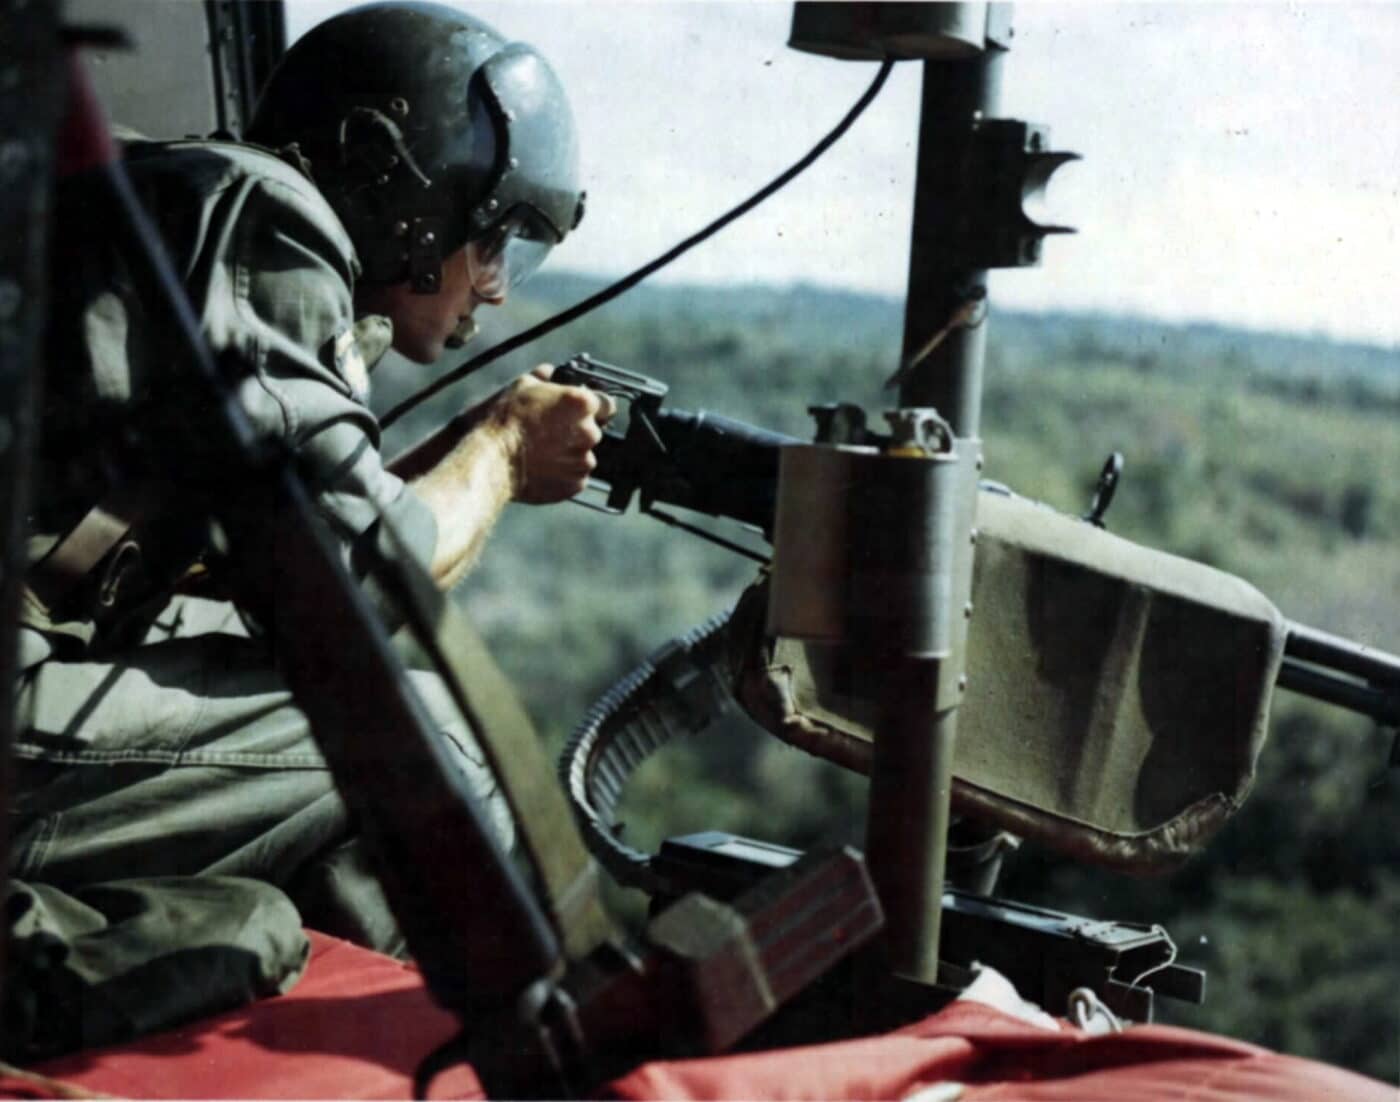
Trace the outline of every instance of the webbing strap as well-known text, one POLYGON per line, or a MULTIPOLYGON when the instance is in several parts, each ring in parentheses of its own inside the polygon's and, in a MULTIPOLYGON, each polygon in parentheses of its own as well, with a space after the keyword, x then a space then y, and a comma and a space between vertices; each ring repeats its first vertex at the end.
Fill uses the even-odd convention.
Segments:
POLYGON ((561 788, 556 781, 532 723, 516 693, 463 611, 431 582, 425 572, 412 566, 413 558, 387 524, 381 525, 392 552, 381 565, 391 572, 418 640, 435 659, 435 664, 486 755, 490 767, 512 811, 522 849, 536 875, 547 910, 571 959, 580 959, 614 934, 614 927, 600 903, 598 866, 585 848, 561 788))
POLYGON ((128 482, 120 485, 90 510, 44 557, 29 568, 28 587, 33 597, 47 610, 53 609, 94 570, 107 554, 120 544, 127 534, 150 510, 155 492, 148 483, 128 482))

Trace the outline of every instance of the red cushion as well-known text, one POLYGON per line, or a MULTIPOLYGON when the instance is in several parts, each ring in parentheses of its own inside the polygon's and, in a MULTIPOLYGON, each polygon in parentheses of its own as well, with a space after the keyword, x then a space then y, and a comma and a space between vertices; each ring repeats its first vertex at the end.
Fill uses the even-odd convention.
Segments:
MULTIPOLYGON (((629 1099, 898 1099, 945 1081, 965 1084, 960 1102, 1121 1102, 1126 1099, 1190 1099, 1194 1102, 1312 1102, 1323 1099, 1357 1102, 1395 1102, 1394 1088, 1329 1066, 1282 1055, 1252 1045, 1168 1026, 1136 1027, 1122 1034, 1094 1038, 1068 1027, 1057 1033, 1029 1025, 980 1004, 960 1001, 923 1021, 886 1035, 806 1048, 708 1059, 651 1063, 606 1086, 602 1096, 629 1099)), ((417 1062, 453 1033, 453 1018, 432 1003, 413 967, 323 935, 312 934, 312 957, 305 976, 291 993, 124 1046, 76 1054, 35 1069, 52 1078, 102 1093, 141 1098, 350 1099, 408 1099, 417 1062)), ((459 1066, 435 1080, 433 1097, 483 1098, 472 1069, 459 1066)), ((44 1096, 34 1085, 0 1077, 0 1096, 44 1096)))
POLYGON ((629 1099, 895 1099, 912 1095, 941 1083, 964 1084, 958 1102, 1120 1102, 1127 1100, 1170 1099, 1197 1102, 1331 1102, 1395 1102, 1395 1088, 1324 1064, 1281 1055, 1256 1046, 1183 1029, 1160 1026, 1136 1026, 1121 1034, 1093 1037, 1066 1025, 1058 1033, 1022 1022, 981 1004, 957 1001, 939 1013, 894 1033, 832 1044, 764 1053, 646 1065, 609 1085, 605 1096, 629 1099))
MULTIPOLYGON (((358 1099, 411 1099, 412 1075, 420 1059, 454 1034, 454 1017, 433 1004, 415 969, 386 956, 313 932, 311 960, 304 976, 290 993, 116 1048, 77 1053, 34 1069, 49 1077, 105 1093, 135 1098, 358 1099)), ((437 1098, 482 1098, 480 1083, 470 1068, 460 1067, 436 1079, 432 1095, 437 1098)))

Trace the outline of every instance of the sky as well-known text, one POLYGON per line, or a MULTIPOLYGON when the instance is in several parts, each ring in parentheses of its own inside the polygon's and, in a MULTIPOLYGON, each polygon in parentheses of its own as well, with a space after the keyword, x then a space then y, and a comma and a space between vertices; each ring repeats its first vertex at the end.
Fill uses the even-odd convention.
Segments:
MULTIPOLYGON (((1042 266, 994 273, 993 302, 1020 309, 1100 310, 1174 321, 1205 320, 1266 330, 1318 334, 1400 348, 1400 4, 1181 4, 1031 3, 1017 5, 1000 115, 1048 125, 1052 148, 1084 156, 1057 174, 1048 191, 1050 220, 1077 227, 1076 236, 1049 240, 1042 266)), ((650 259, 744 198, 798 158, 838 121, 875 75, 873 63, 834 61, 787 48, 791 4, 760 1, 494 2, 461 5, 548 56, 569 90, 580 130, 588 217, 550 260, 551 267, 619 275, 650 259)), ((919 63, 904 62, 856 126, 801 178, 654 279, 670 282, 808 282, 902 296, 906 284, 919 109, 919 63)), ((344 5, 331 0, 288 0, 289 33, 294 37, 344 5)))

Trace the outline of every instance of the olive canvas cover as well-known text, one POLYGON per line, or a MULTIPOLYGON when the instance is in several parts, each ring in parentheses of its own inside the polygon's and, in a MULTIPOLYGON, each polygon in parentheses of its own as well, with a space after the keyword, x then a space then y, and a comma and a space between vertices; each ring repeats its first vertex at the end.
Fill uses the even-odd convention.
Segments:
MULTIPOLYGON (((984 489, 978 496, 973 602, 967 645, 967 688, 959 714, 953 799, 955 809, 1082 860, 1142 873, 1167 870, 1191 855, 1226 821, 1248 794, 1266 731, 1271 693, 1282 659, 1286 623, 1271 601, 1238 577, 1132 542, 1023 498, 984 489)), ((862 772, 869 769, 874 703, 871 681, 839 646, 763 636, 766 584, 747 593, 732 622, 731 654, 736 696, 763 727, 811 752, 862 772)))

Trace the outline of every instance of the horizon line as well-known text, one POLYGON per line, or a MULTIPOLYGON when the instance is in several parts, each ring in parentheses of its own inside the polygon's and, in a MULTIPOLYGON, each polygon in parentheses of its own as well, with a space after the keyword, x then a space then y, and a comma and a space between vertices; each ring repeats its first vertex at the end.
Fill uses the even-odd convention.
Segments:
MULTIPOLYGON (((1036 306, 1003 304, 995 307, 998 313, 1030 317, 1063 317, 1086 320, 1096 319, 1154 326, 1166 329, 1181 330, 1206 328, 1252 336, 1270 337, 1365 350, 1400 356, 1400 341, 1388 344, 1358 336, 1342 335, 1316 329, 1293 329, 1270 327, 1205 315, 1172 316, 1154 315, 1128 309, 1122 311, 1103 306, 1036 306)), ((688 290, 719 292, 750 289, 782 291, 808 289, 823 293, 884 302, 903 308, 905 295, 861 287, 822 282, 811 278, 726 281, 699 279, 671 279, 664 275, 645 281, 628 291, 628 296, 639 288, 684 292, 688 290)), ((535 281, 561 277, 594 282, 601 289, 620 279, 624 275, 588 271, 571 266, 544 270, 536 274, 535 281)))

